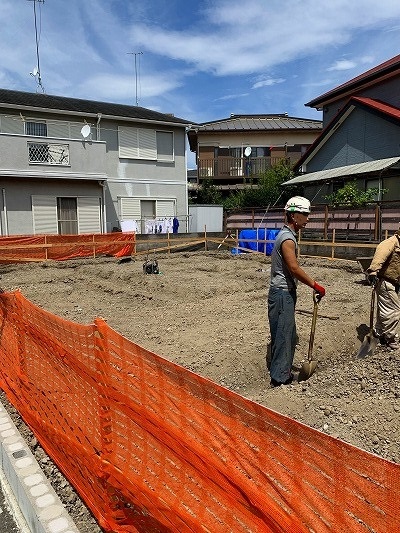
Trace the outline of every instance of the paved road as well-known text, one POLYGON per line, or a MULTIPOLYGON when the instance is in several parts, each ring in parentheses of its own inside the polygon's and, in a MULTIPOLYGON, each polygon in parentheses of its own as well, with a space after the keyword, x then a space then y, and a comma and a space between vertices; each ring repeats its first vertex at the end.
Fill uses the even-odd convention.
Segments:
POLYGON ((10 506, 6 499, 3 491, 3 487, 1 481, 2 481, 0 477, 0 529, 1 533, 20 533, 20 529, 11 511, 10 506))
POLYGON ((0 533, 29 533, 30 531, 19 509, 18 504, 2 470, 0 466, 0 533))

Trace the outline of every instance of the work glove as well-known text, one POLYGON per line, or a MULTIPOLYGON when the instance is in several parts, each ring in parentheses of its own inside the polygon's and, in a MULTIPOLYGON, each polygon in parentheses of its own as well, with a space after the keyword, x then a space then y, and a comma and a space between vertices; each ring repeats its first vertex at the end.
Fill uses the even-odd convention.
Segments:
POLYGON ((314 284, 313 288, 316 293, 316 298, 318 302, 322 299, 323 296, 325 296, 326 291, 324 287, 320 285, 316 282, 314 282, 314 284))
POLYGON ((367 279, 369 285, 375 286, 377 282, 377 274, 375 273, 369 273, 367 279))

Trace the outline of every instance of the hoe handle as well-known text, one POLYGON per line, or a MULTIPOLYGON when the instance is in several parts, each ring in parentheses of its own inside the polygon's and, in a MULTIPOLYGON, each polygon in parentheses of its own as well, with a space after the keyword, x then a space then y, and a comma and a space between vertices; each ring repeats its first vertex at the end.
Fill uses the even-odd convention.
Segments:
POLYGON ((314 341, 316 324, 317 317, 318 305, 319 301, 318 301, 316 292, 314 290, 313 295, 313 301, 314 303, 312 320, 310 337, 309 344, 308 357, 308 361, 312 361, 312 353, 314 341))

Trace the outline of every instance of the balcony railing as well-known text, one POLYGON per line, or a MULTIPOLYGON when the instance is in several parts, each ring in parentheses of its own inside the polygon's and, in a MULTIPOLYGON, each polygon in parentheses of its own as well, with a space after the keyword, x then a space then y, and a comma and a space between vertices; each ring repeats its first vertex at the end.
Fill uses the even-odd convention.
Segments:
POLYGON ((68 166, 70 164, 69 149, 69 145, 65 144, 42 143, 28 142, 29 163, 37 163, 53 165, 64 165, 68 166))
POLYGON ((257 179, 273 166, 284 159, 288 161, 290 159, 279 157, 259 157, 249 158, 219 157, 211 159, 199 159, 197 164, 198 174, 198 180, 201 181, 206 178, 211 178, 225 182, 250 181, 255 178, 257 179))

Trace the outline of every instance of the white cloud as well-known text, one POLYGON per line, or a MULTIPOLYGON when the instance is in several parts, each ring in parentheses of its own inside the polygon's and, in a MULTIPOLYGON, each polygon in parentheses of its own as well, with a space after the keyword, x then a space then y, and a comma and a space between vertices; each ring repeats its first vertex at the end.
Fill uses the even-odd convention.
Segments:
MULTIPOLYGON (((91 94, 93 99, 102 100, 111 100, 115 102, 126 100, 134 105, 136 98, 136 88, 134 79, 127 76, 115 76, 111 74, 102 74, 83 81, 79 89, 82 94, 91 94)), ((156 97, 174 89, 180 85, 179 81, 175 80, 170 76, 167 78, 162 75, 156 75, 152 76, 146 76, 141 79, 138 85, 138 99, 149 98, 156 97)))
MULTIPOLYGON (((137 0, 130 2, 123 0, 63 1, 40 2, 40 57, 42 81, 47 93, 83 98, 130 103, 135 102, 135 74, 133 53, 141 51, 139 81, 139 105, 170 112, 187 119, 212 120, 214 115, 223 116, 234 103, 243 112, 283 112, 291 108, 302 109, 304 103, 317 96, 314 89, 326 91, 369 68, 392 57, 398 48, 395 29, 400 25, 400 2, 381 0, 378 9, 372 0, 353 2, 346 0, 267 0, 227 0, 191 2, 187 0, 137 0)), ((35 92, 37 83, 29 74, 37 63, 34 36, 33 3, 25 0, 0 0, 0 17, 3 22, 0 40, 2 59, 0 66, 0 87, 35 92)))
POLYGON ((245 10, 242 2, 231 0, 224 0, 204 11, 199 30, 193 28, 184 32, 167 29, 161 26, 137 25, 132 26, 132 39, 153 53, 195 65, 200 71, 211 72, 217 75, 226 75, 252 73, 270 68, 275 65, 302 57, 310 52, 314 54, 322 48, 350 42, 355 32, 367 29, 373 25, 391 25, 393 18, 400 18, 400 4, 391 0, 382 0, 378 11, 373 0, 362 0, 354 4, 344 0, 337 0, 333 2, 314 0, 303 0, 299 2, 285 2, 270 0, 267 4, 262 0, 247 0, 245 10), (359 16, 361 10, 364 17, 359 16))
POLYGON ((355 68, 357 64, 355 61, 345 60, 337 60, 334 65, 331 66, 327 68, 327 71, 334 71, 349 70, 355 68))
POLYGON ((257 89, 268 86, 271 86, 285 82, 285 79, 281 78, 267 78, 269 79, 261 80, 253 84, 252 89, 257 89))
POLYGON ((219 101, 223 101, 232 100, 249 96, 249 93, 242 93, 240 94, 235 94, 227 95, 217 98, 212 101, 216 102, 219 101))

